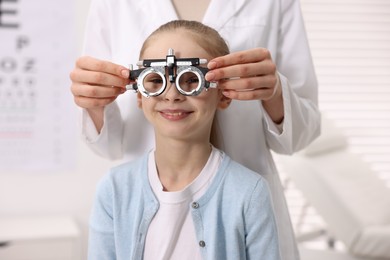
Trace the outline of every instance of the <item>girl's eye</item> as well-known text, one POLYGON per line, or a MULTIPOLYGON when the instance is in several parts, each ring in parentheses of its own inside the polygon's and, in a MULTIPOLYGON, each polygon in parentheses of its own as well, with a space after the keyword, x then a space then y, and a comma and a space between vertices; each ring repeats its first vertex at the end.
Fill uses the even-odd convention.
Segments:
POLYGON ((163 82, 161 78, 156 78, 154 79, 150 79, 149 82, 156 84, 162 84, 163 82))
POLYGON ((191 77, 193 78, 189 78, 187 81, 187 83, 191 84, 196 83, 200 82, 199 81, 197 77, 191 77))
POLYGON ((160 90, 163 86, 164 81, 163 80, 158 73, 151 73, 144 78, 143 85, 146 91, 151 92, 149 93, 154 93, 160 90))
POLYGON ((182 74, 181 75, 179 79, 179 85, 182 90, 186 92, 190 92, 194 90, 198 87, 199 83, 199 79, 197 75, 195 73, 191 72, 186 72, 182 74))

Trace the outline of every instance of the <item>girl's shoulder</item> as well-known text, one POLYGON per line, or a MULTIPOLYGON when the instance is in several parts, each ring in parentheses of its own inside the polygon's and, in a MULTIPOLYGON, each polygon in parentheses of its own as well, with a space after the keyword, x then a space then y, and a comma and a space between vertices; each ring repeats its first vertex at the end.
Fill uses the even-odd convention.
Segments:
POLYGON ((237 182, 241 184, 247 183, 264 182, 266 181, 264 177, 261 176, 261 173, 256 172, 237 162, 230 158, 228 155, 224 154, 220 169, 222 171, 224 171, 225 178, 230 181, 237 182))
POLYGON ((104 175, 100 181, 99 186, 109 186, 113 189, 118 190, 127 189, 131 189, 135 187, 143 186, 142 185, 147 179, 147 159, 148 157, 147 154, 132 161, 125 162, 119 165, 113 167, 104 175))
POLYGON ((269 193, 269 190, 267 182, 264 177, 261 176, 261 174, 254 171, 233 160, 227 155, 223 153, 223 158, 217 173, 209 189, 206 197, 210 198, 219 193, 222 194, 229 194, 230 197, 234 197, 236 202, 240 204, 241 202, 250 200, 254 194, 265 194, 269 193))
POLYGON ((144 154, 144 155, 135 159, 131 161, 124 162, 118 165, 111 168, 109 172, 109 174, 116 178, 122 178, 126 176, 131 177, 135 174, 147 170, 147 164, 148 154, 144 154))

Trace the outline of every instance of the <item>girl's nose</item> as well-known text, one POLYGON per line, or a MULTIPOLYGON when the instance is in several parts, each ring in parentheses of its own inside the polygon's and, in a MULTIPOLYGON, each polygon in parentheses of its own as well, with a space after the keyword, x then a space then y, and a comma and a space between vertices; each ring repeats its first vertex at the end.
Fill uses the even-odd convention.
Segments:
POLYGON ((169 82, 168 80, 167 85, 167 87, 163 93, 164 97, 165 100, 174 101, 180 101, 185 99, 185 96, 180 93, 176 87, 175 83, 173 82, 169 82))

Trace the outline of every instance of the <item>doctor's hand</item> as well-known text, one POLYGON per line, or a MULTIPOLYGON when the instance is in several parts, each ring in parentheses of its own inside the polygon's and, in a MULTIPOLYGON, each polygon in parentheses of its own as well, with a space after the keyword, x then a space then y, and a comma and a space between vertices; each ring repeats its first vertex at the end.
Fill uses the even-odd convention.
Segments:
POLYGON ((248 50, 233 53, 210 60, 208 67, 209 71, 205 77, 207 81, 214 81, 218 82, 218 88, 222 90, 224 95, 232 99, 241 100, 261 100, 264 108, 272 120, 278 124, 284 121, 284 108, 282 94, 282 90, 277 72, 276 66, 272 59, 269 51, 264 48, 256 48, 248 50))
POLYGON ((208 67, 210 70, 206 75, 206 81, 218 81, 218 88, 223 90, 223 94, 230 98, 240 100, 262 100, 266 101, 281 95, 281 90, 275 64, 272 60, 270 53, 267 49, 261 48, 247 50, 233 53, 213 59, 208 63, 208 67))
POLYGON ((86 109, 103 107, 114 101, 117 97, 119 95, 125 92, 125 86, 129 83, 129 79, 127 79, 129 71, 128 69, 120 65, 86 56, 82 56, 76 62, 75 67, 70 74, 70 78, 72 82, 71 89, 76 104, 81 107, 86 109))
POLYGON ((88 56, 85 56, 78 59, 73 70, 70 74, 70 78, 72 82, 71 89, 75 102, 78 106, 86 109, 94 122, 96 127, 99 132, 103 125, 104 107, 114 101, 118 96, 126 91, 126 86, 129 82, 128 76, 129 70, 122 66, 106 61, 96 59, 88 56))

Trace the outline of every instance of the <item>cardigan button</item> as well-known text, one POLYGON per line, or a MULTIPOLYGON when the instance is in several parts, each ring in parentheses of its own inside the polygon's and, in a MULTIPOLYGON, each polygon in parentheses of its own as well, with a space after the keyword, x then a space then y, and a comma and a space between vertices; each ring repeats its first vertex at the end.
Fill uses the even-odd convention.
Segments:
POLYGON ((199 203, 195 202, 192 203, 192 208, 196 209, 199 208, 199 203))
POLYGON ((206 246, 205 241, 201 240, 200 242, 199 240, 199 246, 201 247, 205 247, 206 246))

